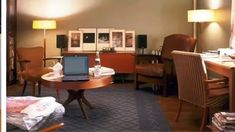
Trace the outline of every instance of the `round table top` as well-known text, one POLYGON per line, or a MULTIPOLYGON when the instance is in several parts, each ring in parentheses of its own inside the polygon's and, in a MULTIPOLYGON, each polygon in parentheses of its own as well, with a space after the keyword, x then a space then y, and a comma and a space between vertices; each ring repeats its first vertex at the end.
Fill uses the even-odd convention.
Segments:
POLYGON ((42 85, 47 87, 58 88, 69 89, 73 90, 86 89, 91 89, 103 87, 113 83, 113 81, 112 76, 101 76, 99 77, 89 76, 89 80, 87 81, 78 81, 64 82, 62 81, 63 77, 63 75, 61 75, 58 77, 54 77, 52 72, 45 74, 41 77, 42 79, 42 85))

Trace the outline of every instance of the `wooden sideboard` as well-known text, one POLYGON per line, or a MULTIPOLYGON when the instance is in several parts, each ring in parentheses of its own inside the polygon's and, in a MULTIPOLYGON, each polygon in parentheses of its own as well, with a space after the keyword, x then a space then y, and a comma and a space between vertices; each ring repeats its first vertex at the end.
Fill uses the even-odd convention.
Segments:
MULTIPOLYGON (((107 67, 113 68, 114 69, 116 73, 134 73, 135 69, 135 52, 122 52, 106 53, 100 52, 101 65, 107 67)), ((63 51, 62 55, 84 55, 84 54, 88 55, 89 59, 89 67, 93 67, 95 63, 95 59, 96 53, 94 52, 79 52, 63 51)))

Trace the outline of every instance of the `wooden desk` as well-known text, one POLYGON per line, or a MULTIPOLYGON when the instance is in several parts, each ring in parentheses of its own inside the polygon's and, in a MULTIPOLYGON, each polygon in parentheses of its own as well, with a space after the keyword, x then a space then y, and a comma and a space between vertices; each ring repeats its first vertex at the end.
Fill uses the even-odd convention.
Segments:
MULTIPOLYGON (((107 67, 113 68, 115 71, 115 73, 134 73, 135 69, 135 52, 120 52, 108 53, 104 53, 100 52, 101 65, 107 67)), ((93 67, 95 64, 95 59, 96 53, 94 52, 77 52, 65 51, 64 50, 63 55, 77 55, 84 54, 88 55, 89 59, 89 67, 93 67)))
POLYGON ((229 111, 231 112, 235 112, 235 62, 221 62, 213 60, 207 59, 205 62, 207 69, 224 76, 228 77, 229 81, 229 111))
POLYGON ((63 105, 66 106, 74 100, 76 99, 78 102, 80 106, 81 111, 85 119, 88 119, 88 117, 84 109, 83 104, 83 103, 92 109, 92 107, 88 100, 85 98, 84 94, 85 90, 89 89, 93 89, 103 87, 108 85, 112 83, 112 76, 104 76, 97 78, 92 77, 94 76, 90 76, 89 81, 80 81, 68 82, 64 82, 63 83, 62 78, 55 79, 53 80, 49 80, 44 77, 48 77, 47 76, 52 73, 49 73, 42 76, 42 85, 47 86, 45 87, 50 87, 55 88, 58 92, 60 88, 61 89, 66 89, 69 95, 67 99, 64 103, 63 105))

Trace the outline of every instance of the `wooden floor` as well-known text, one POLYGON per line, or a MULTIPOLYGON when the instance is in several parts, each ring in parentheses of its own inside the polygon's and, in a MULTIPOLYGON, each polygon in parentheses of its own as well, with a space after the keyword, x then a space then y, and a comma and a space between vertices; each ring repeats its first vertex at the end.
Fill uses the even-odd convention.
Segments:
MULTIPOLYGON (((171 126, 173 131, 183 131, 187 132, 192 131, 198 131, 199 129, 201 118, 201 109, 194 106, 190 104, 186 103, 183 104, 182 111, 178 122, 176 122, 174 121, 178 106, 178 100, 176 95, 171 95, 167 97, 164 97, 160 95, 156 95, 156 101, 158 101, 161 106, 161 107, 171 126)), ((14 85, 7 88, 7 95, 18 95, 15 93, 20 93, 21 89, 22 89, 22 85, 14 85)), ((114 83, 113 85, 117 86, 118 87, 134 87, 133 83, 114 83)), ((205 128, 205 131, 209 131, 209 129, 205 128)))

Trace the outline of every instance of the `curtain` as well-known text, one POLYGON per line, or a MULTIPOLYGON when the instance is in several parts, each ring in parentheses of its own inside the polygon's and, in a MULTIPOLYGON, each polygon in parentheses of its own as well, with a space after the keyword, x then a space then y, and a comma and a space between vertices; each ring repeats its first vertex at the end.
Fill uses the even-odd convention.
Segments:
POLYGON ((231 30, 230 43, 230 47, 234 49, 235 49, 235 1, 233 0, 232 0, 231 15, 231 30))

